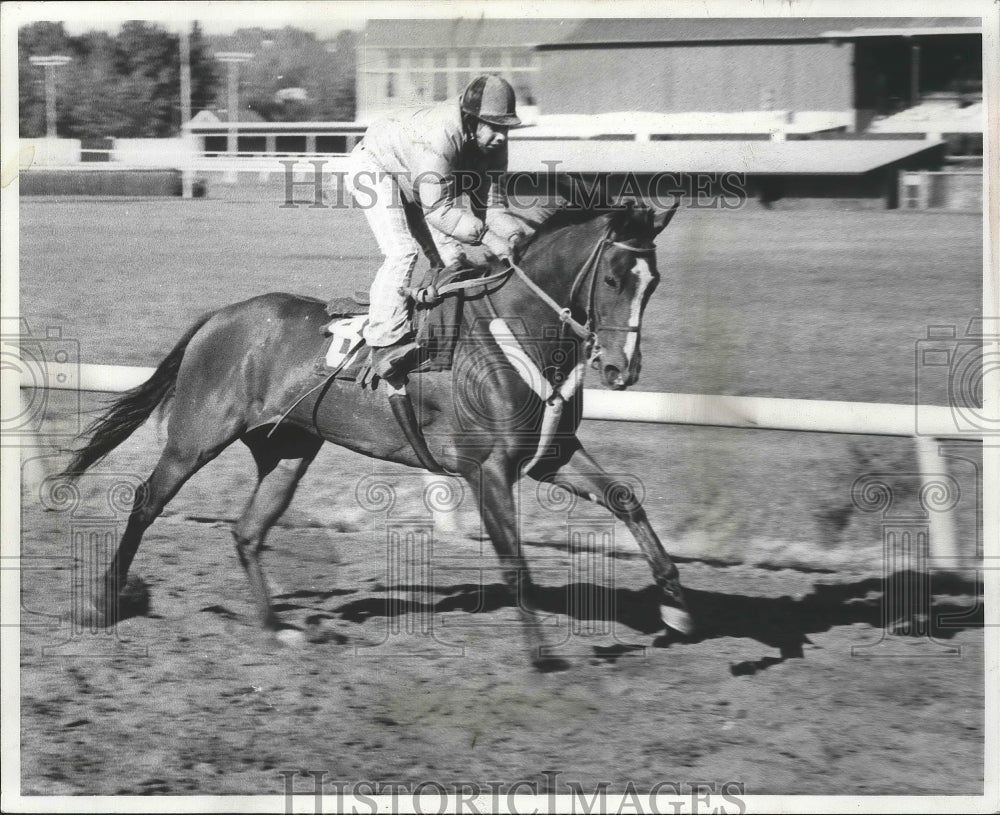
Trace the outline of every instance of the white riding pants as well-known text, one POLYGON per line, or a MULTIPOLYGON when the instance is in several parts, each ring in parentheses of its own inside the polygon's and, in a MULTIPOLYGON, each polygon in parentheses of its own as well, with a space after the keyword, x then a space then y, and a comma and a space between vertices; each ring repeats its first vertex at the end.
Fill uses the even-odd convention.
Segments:
MULTIPOLYGON (((385 259, 376 274, 370 289, 369 321, 364 332, 365 342, 374 347, 389 346, 403 339, 410 331, 406 299, 399 292, 400 287, 407 286, 421 253, 420 245, 412 233, 402 204, 403 198, 397 181, 373 162, 360 142, 352 152, 349 163, 346 185, 355 200, 356 206, 362 209, 385 259)), ((428 229, 444 264, 452 263, 462 251, 462 243, 427 224, 428 229)))

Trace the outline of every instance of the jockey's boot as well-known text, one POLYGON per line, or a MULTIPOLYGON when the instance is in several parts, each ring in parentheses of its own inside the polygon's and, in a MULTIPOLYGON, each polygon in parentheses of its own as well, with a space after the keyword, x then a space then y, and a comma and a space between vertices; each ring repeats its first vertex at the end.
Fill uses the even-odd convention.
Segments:
POLYGON ((417 359, 419 346, 415 341, 407 340, 388 346, 372 347, 371 368, 378 376, 394 386, 400 384, 405 376, 412 368, 417 359))

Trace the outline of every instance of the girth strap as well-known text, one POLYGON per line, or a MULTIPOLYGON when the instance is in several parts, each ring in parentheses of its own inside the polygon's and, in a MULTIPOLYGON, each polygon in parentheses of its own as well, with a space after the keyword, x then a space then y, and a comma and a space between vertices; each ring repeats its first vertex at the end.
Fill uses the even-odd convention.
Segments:
POLYGON ((403 388, 389 394, 388 399, 393 415, 403 432, 422 466, 431 473, 446 475, 456 475, 440 465, 429 450, 424 436, 417 421, 409 395, 403 388))

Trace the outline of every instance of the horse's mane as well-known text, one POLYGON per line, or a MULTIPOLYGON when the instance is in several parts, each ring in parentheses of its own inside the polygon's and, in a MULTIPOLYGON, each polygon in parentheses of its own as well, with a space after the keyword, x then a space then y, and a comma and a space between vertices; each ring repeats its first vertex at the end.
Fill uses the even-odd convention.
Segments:
POLYGON ((525 249, 539 239, 565 228, 593 222, 602 216, 610 216, 612 225, 621 227, 630 218, 640 211, 646 211, 646 207, 641 202, 627 201, 612 204, 606 203, 593 204, 586 206, 576 202, 580 191, 575 185, 564 182, 559 184, 559 195, 551 202, 537 204, 531 208, 511 213, 525 224, 528 229, 528 234, 524 243, 525 249))

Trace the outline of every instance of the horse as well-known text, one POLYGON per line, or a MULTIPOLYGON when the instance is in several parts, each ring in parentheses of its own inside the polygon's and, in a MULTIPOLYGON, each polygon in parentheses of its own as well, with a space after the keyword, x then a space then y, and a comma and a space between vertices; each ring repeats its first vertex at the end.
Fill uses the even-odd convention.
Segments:
MULTIPOLYGON (((647 559, 656 583, 662 621, 670 633, 688 635, 693 629, 677 569, 655 533, 634 490, 611 478, 589 455, 577 437, 582 408, 581 372, 586 363, 599 370, 606 387, 622 390, 638 381, 641 365, 640 338, 642 314, 658 282, 654 241, 676 212, 628 204, 593 210, 563 206, 540 225, 500 281, 467 289, 451 371, 412 372, 404 386, 424 438, 433 440, 435 462, 466 482, 500 562, 503 578, 518 607, 531 661, 540 670, 561 670, 569 666, 550 651, 533 599, 532 580, 518 539, 513 487, 524 473, 603 506, 626 524, 647 559)), ((157 410, 169 413, 166 442, 154 470, 139 487, 116 553, 95 586, 93 620, 106 626, 117 619, 129 569, 144 534, 185 482, 237 439, 249 447, 258 477, 250 498, 232 530, 239 562, 246 573, 262 625, 274 633, 284 628, 275 612, 259 556, 267 533, 290 504, 297 485, 325 441, 374 458, 427 468, 388 405, 398 390, 330 379, 317 390, 315 367, 329 341, 321 329, 329 322, 322 300, 285 293, 269 293, 206 313, 187 331, 144 383, 119 397, 81 436, 90 439, 74 455, 63 475, 75 479, 129 437, 157 410)))

